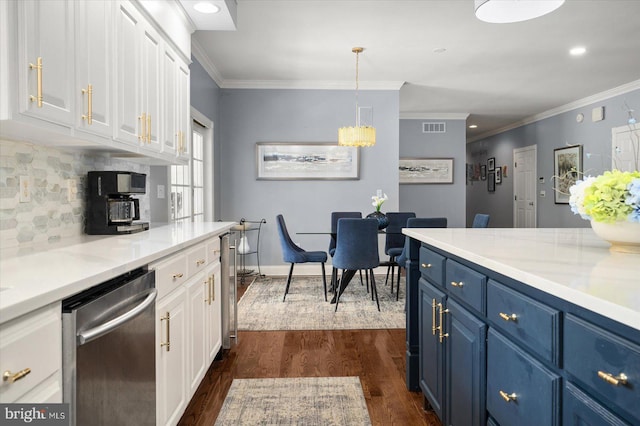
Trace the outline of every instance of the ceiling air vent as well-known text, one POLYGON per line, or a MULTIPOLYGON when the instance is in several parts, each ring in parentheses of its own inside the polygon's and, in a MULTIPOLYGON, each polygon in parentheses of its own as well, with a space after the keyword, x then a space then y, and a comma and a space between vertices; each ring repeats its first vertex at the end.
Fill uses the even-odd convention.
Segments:
POLYGON ((424 122, 422 123, 423 127, 423 133, 445 133, 446 131, 446 123, 444 122, 424 122))

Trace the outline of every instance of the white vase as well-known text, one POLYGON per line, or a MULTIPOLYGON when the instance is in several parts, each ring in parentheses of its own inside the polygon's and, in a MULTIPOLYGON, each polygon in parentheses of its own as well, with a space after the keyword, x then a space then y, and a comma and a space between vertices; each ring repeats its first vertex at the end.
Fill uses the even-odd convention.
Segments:
POLYGON ((640 254, 640 223, 636 222, 621 221, 610 223, 597 222, 592 220, 591 227, 596 235, 611 244, 610 250, 614 252, 632 253, 636 253, 640 254))
POLYGON ((247 237, 243 236, 241 238, 237 248, 238 253, 241 254, 246 254, 250 252, 250 248, 247 237))

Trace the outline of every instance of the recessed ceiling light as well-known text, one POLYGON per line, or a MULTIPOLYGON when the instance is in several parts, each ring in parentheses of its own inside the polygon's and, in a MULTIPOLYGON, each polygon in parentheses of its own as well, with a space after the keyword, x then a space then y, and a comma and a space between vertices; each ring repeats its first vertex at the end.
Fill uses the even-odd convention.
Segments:
POLYGON ((440 48, 435 48, 433 49, 433 53, 442 53, 446 52, 447 49, 442 47, 438 47, 440 48))
POLYGON ((579 46, 571 49, 570 49, 569 53, 573 56, 578 56, 582 55, 586 53, 586 48, 581 46, 579 46))
POLYGON ((470 130, 471 129, 474 129, 478 127, 477 125, 473 124, 471 125, 469 125, 470 130))
POLYGON ((209 2, 200 2, 196 4, 193 7, 196 11, 207 14, 212 14, 217 13, 220 11, 220 7, 209 2))

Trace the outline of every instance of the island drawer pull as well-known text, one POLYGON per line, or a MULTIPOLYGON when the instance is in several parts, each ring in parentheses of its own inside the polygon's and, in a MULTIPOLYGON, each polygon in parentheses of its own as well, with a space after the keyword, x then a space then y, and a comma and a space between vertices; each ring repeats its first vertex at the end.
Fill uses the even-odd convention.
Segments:
POLYGON ((439 342, 442 343, 446 337, 449 337, 449 333, 443 333, 444 327, 443 320, 443 316, 444 314, 449 312, 449 309, 443 309, 443 306, 444 307, 442 303, 438 303, 439 315, 439 342))
POLYGON ((8 381, 9 383, 13 383, 23 378, 31 372, 31 368, 26 368, 16 373, 12 373, 11 371, 5 371, 3 375, 3 381, 8 381))
POLYGON ((464 285, 464 283, 463 282, 459 282, 451 281, 451 285, 454 287, 463 287, 464 285))
POLYGON ((166 320, 166 333, 167 341, 160 344, 161 347, 166 347, 166 351, 169 352, 170 350, 170 312, 166 312, 165 316, 164 316, 160 318, 161 322, 166 320))
POLYGON ((184 276, 183 273, 174 273, 172 276, 174 280, 180 278, 182 278, 184 276))
POLYGON ((433 265, 429 263, 427 264, 423 263, 420 265, 424 268, 431 268, 432 266, 433 265))
POLYGON ((436 326, 436 308, 437 304, 436 303, 436 298, 432 299, 432 335, 436 336, 436 332, 439 328, 440 327, 436 326))
POLYGON ((204 259, 200 259, 196 261, 196 266, 200 266, 204 264, 205 262, 205 260, 204 259))
POLYGON ((508 321, 512 321, 516 322, 518 318, 516 314, 514 313, 510 314, 506 314, 502 312, 500 312, 499 315, 503 320, 508 321))
POLYGON ((627 385, 628 381, 628 377, 623 373, 621 373, 617 376, 612 375, 611 373, 607 373, 602 371, 598 371, 598 377, 602 379, 606 382, 614 386, 627 385))
POLYGON ((507 392, 500 390, 499 393, 502 398, 507 402, 513 401, 515 402, 517 398, 517 396, 515 393, 507 394, 507 392))

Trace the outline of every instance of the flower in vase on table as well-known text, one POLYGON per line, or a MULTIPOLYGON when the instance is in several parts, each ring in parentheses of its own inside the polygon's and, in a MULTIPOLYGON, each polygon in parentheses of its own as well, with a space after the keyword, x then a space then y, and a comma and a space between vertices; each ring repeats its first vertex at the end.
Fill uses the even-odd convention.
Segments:
POLYGON ((380 212, 381 207, 383 203, 388 199, 386 192, 383 196, 372 196, 372 201, 373 199, 372 205, 376 208, 376 212, 380 212))
POLYGON ((622 221, 636 222, 640 223, 640 172, 636 171, 630 172, 623 172, 614 170, 605 172, 601 175, 594 177, 587 177, 582 180, 578 180, 570 189, 570 196, 569 203, 573 212, 580 215, 583 219, 606 223, 612 223, 622 221))

